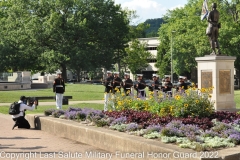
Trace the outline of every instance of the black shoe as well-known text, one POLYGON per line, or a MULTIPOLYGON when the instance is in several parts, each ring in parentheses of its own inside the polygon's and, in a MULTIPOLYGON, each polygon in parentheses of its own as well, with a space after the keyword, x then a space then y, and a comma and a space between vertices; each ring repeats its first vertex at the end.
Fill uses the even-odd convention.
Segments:
POLYGON ((15 124, 14 125, 12 128, 12 130, 16 127, 18 126, 15 124))

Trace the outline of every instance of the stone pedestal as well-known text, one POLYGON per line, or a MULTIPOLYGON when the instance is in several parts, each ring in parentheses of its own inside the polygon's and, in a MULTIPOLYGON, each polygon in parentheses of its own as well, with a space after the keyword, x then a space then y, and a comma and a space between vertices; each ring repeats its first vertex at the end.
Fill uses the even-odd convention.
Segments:
POLYGON ((214 106, 216 111, 217 110, 227 110, 232 111, 236 110, 236 104, 234 101, 234 62, 236 58, 237 57, 228 56, 224 56, 208 55, 204 57, 196 57, 195 60, 197 61, 198 65, 198 88, 205 88, 214 87, 212 92, 212 96, 211 100, 215 102, 214 106))

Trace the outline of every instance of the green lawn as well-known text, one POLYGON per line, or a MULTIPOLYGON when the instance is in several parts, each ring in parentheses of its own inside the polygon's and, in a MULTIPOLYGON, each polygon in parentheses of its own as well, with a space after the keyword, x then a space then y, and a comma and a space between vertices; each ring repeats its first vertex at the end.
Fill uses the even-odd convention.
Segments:
MULTIPOLYGON (((103 100, 104 90, 105 89, 103 85, 99 85, 83 84, 67 84, 65 90, 67 91, 63 94, 66 96, 73 96, 73 100, 72 98, 71 101, 92 100, 103 100)), ((4 91, 0 91, 0 103, 11 103, 11 102, 19 100, 20 96, 22 96, 23 95, 32 97, 37 96, 53 96, 55 95, 53 92, 52 88, 48 88, 50 89, 40 89, 24 90, 4 91)), ((48 100, 46 101, 50 101, 52 100, 48 100)))
MULTIPOLYGON (((87 108, 91 108, 101 110, 103 110, 103 104, 93 104, 83 103, 79 103, 81 104, 67 105, 63 105, 63 110, 65 110, 70 107, 74 107, 87 108)), ((37 109, 36 109, 32 111, 26 111, 26 114, 43 114, 45 110, 50 109, 56 109, 56 108, 55 104, 54 106, 49 105, 51 106, 38 106, 37 109)), ((0 113, 7 114, 8 114, 8 112, 9 106, 0 106, 0 113)))

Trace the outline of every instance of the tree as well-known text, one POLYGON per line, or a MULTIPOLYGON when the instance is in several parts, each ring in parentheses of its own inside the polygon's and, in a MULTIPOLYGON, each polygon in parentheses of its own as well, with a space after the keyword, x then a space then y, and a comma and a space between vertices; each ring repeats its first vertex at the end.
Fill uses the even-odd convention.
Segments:
MULTIPOLYGON (((127 12, 123 11, 119 5, 115 5, 113 0, 68 0, 64 1, 48 0, 7 0, 9 1, 0 2, 2 6, 0 15, 1 17, 1 27, 7 30, 2 31, 3 35, 4 35, 1 40, 2 44, 0 51, 8 50, 8 57, 7 61, 12 58, 13 64, 15 64, 15 59, 19 60, 19 59, 24 57, 24 62, 21 63, 17 61, 18 68, 42 70, 47 70, 50 72, 61 68, 64 77, 66 80, 66 70, 67 68, 79 71, 83 69, 88 69, 104 67, 107 68, 111 67, 112 63, 117 61, 114 57, 116 51, 124 50, 127 39, 129 22, 127 12), (33 59, 39 59, 38 63, 35 61, 29 64, 25 62, 32 60, 33 59)), ((5 53, 1 52, 3 58, 5 53)))
MULTIPOLYGON (((164 18, 165 24, 163 24, 159 30, 159 36, 160 44, 158 53, 158 57, 157 66, 162 68, 159 72, 162 75, 170 71, 163 69, 167 69, 171 61, 171 38, 173 38, 173 69, 175 73, 179 75, 186 72, 191 72, 191 68, 196 68, 196 64, 195 57, 198 57, 210 54, 211 50, 208 38, 205 34, 207 23, 204 19, 201 23, 200 18, 202 4, 202 0, 189 0, 187 4, 184 8, 179 8, 172 11, 168 11, 164 18), (172 31, 176 31, 173 36, 172 31)), ((226 55, 237 56, 237 59, 235 63, 236 67, 238 62, 239 56, 239 37, 235 36, 240 33, 238 18, 239 4, 238 0, 230 2, 225 0, 219 0, 215 1, 218 5, 218 9, 220 12, 220 19, 222 26, 219 37, 222 53, 226 55)), ((209 1, 210 5, 213 1, 209 1)))
POLYGON ((131 40, 129 48, 126 48, 127 55, 128 56, 124 58, 125 63, 128 64, 128 67, 133 74, 135 74, 140 71, 147 67, 148 65, 148 59, 151 59, 151 53, 146 50, 146 43, 142 42, 142 43, 137 39, 131 40))
POLYGON ((31 1, 27 1, 23 4, 22 1, 10 0, 8 1, 1 1, 0 4, 0 28, 1 26, 0 35, 1 33, 0 40, 1 47, 0 52, 0 56, 2 61, 0 67, 2 72, 12 68, 13 71, 24 70, 33 70, 43 68, 38 63, 38 49, 35 41, 31 39, 31 30, 30 26, 31 18, 31 13, 29 9, 26 9, 28 5, 27 4, 31 1))

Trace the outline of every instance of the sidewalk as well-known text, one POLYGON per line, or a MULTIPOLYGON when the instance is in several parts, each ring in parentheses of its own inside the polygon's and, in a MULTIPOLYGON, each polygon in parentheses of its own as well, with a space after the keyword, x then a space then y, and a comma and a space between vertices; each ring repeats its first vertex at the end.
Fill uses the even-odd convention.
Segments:
MULTIPOLYGON (((17 129, 17 127, 12 131, 13 122, 10 115, 5 115, 0 113, 0 122, 1 120, 0 126, 1 130, 0 141, 0 159, 7 160, 38 160, 43 159, 48 160, 46 159, 57 160, 59 159, 64 160, 74 160, 78 159, 85 160, 104 160, 108 159, 119 160, 121 159, 115 159, 113 154, 111 159, 110 157, 112 153, 92 146, 74 141, 64 138, 56 136, 40 130, 30 129, 31 130, 21 129, 17 129)), ((125 159, 124 157, 120 160, 125 159)))
MULTIPOLYGON (((82 103, 93 103, 100 104, 104 104, 104 100, 97 100, 83 101, 73 101, 69 100, 69 105, 77 104, 82 103)), ((56 105, 56 102, 55 101, 47 102, 43 102, 39 101, 39 105, 43 106, 52 105, 56 105)), ((9 103, 0 103, 0 106, 8 106, 11 104, 9 103)))

